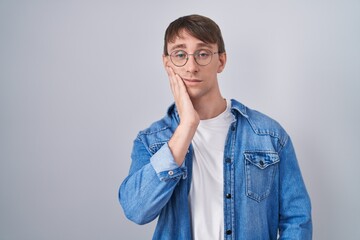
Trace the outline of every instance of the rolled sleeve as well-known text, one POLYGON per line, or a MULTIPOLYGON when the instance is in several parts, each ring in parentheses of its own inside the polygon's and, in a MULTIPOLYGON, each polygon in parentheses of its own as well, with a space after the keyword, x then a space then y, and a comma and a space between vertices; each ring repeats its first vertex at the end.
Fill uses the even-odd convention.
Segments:
POLYGON ((184 162, 179 168, 178 164, 175 161, 173 156, 167 143, 166 143, 151 157, 150 161, 155 171, 160 179, 160 180, 165 181, 173 178, 177 178, 181 177, 186 178, 186 171, 185 160, 184 162))

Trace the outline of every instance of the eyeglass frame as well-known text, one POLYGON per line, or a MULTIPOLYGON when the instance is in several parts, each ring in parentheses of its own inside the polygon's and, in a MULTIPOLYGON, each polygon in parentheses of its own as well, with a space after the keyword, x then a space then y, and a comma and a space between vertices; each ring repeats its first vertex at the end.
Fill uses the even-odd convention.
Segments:
POLYGON ((211 63, 213 55, 217 54, 221 54, 221 52, 212 52, 211 50, 207 49, 198 49, 200 50, 196 50, 193 54, 190 54, 183 50, 175 50, 173 51, 169 54, 168 55, 172 63, 177 67, 182 67, 186 65, 189 59, 189 56, 194 56, 194 59, 196 63, 200 66, 206 66, 211 63), (181 51, 184 52, 186 56, 186 60, 183 65, 179 65, 175 64, 171 56, 172 56, 173 53, 177 51, 181 51), (210 60, 207 64, 203 65, 204 64, 199 64, 197 60, 196 55, 197 54, 201 51, 205 51, 204 50, 209 52, 211 54, 210 56, 210 60))

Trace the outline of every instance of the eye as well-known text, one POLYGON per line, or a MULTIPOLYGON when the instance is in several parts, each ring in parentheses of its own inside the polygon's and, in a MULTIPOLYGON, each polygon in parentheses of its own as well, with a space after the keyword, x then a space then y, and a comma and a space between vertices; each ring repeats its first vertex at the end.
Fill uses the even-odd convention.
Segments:
POLYGON ((187 57, 187 53, 185 51, 179 50, 180 51, 176 51, 172 53, 172 56, 175 58, 180 60, 181 59, 185 59, 187 57))
POLYGON ((199 59, 205 59, 209 57, 211 53, 209 50, 199 50, 196 55, 199 59))

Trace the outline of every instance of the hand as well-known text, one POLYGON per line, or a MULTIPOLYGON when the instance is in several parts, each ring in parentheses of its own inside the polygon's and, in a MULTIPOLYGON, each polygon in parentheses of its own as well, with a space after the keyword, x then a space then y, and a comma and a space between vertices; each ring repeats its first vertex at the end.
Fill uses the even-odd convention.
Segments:
POLYGON ((189 95, 187 91, 186 87, 183 81, 179 75, 175 73, 171 67, 167 66, 166 69, 169 77, 170 85, 174 98, 180 118, 180 123, 168 143, 170 149, 174 158, 175 162, 180 166, 182 165, 184 160, 190 144, 198 126, 200 119, 198 114, 194 108, 189 95))
POLYGON ((180 125, 184 124, 185 126, 196 127, 197 127, 200 121, 199 115, 198 114, 194 108, 188 93, 186 89, 186 87, 181 77, 177 74, 176 74, 172 68, 168 66, 166 70, 168 74, 170 85, 174 98, 180 118, 180 125))

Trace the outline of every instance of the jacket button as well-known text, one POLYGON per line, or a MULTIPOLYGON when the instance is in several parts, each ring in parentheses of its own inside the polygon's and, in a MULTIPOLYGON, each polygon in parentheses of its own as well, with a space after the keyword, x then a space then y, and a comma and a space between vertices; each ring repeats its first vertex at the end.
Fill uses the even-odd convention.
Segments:
POLYGON ((230 158, 226 158, 225 162, 226 160, 226 163, 231 163, 231 159, 230 158))
POLYGON ((264 166, 264 161, 263 160, 259 160, 261 161, 259 162, 261 166, 264 166))
POLYGON ((168 175, 172 176, 174 174, 173 171, 168 171, 168 175))
POLYGON ((226 234, 229 235, 233 234, 232 233, 232 231, 230 230, 226 230, 226 234))
POLYGON ((231 198, 231 194, 227 193, 229 194, 226 194, 226 198, 229 199, 231 198))

